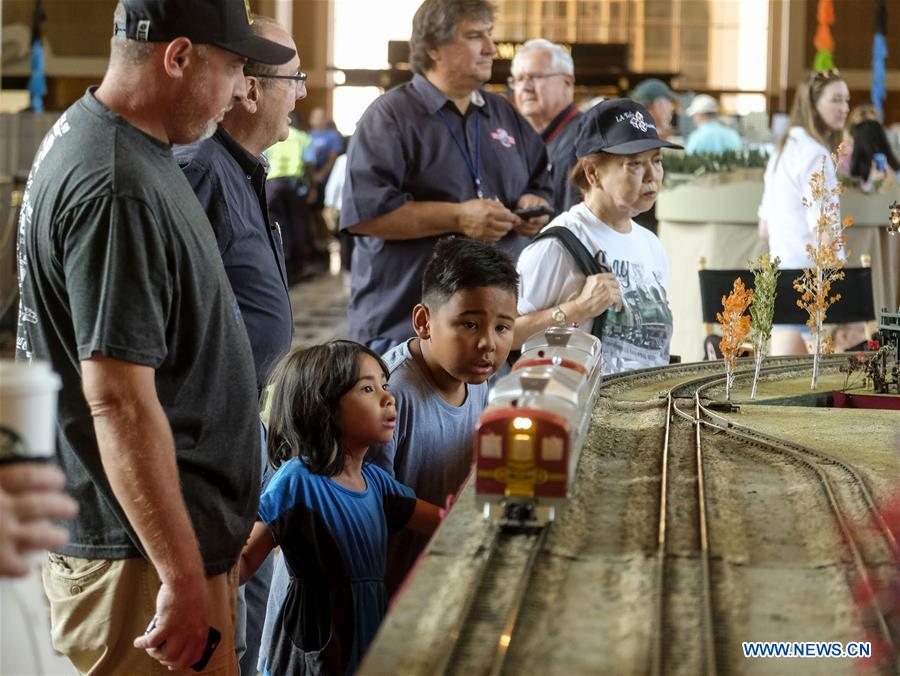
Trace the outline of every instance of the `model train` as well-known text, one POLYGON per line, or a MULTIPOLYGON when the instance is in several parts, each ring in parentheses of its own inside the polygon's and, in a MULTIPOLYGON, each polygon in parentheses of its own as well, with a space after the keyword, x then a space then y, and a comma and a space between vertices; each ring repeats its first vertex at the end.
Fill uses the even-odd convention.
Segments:
POLYGON ((564 326, 554 326, 532 336, 524 343, 521 355, 508 374, 497 381, 491 390, 488 405, 481 416, 475 432, 474 449, 476 468, 476 498, 486 517, 502 524, 541 524, 554 520, 568 501, 581 449, 589 428, 602 377, 601 340, 582 330, 564 326))

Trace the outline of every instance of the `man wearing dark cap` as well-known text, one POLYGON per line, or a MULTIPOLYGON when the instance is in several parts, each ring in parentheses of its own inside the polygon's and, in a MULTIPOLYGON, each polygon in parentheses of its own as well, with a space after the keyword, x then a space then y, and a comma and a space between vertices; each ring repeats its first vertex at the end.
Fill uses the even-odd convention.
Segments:
POLYGON ((630 97, 643 105, 652 115, 660 137, 666 139, 672 131, 672 122, 677 96, 673 90, 664 82, 656 78, 648 78, 639 83, 632 92, 630 97))
POLYGON ((341 215, 341 229, 357 236, 352 261, 351 297, 348 310, 350 336, 382 353, 413 335, 410 317, 413 308, 420 300, 423 271, 439 236, 454 232, 496 244, 515 259, 548 217, 544 216, 523 220, 513 211, 547 204, 552 195, 546 151, 538 135, 504 97, 480 89, 490 79, 495 46, 492 40, 493 6, 485 0, 426 0, 416 12, 410 44, 413 80, 381 95, 365 112, 349 145, 341 215))
POLYGON ((16 357, 48 360, 62 378, 58 415, 58 460, 67 477, 67 489, 82 507, 71 527, 70 544, 52 555, 44 570, 44 585, 51 605, 53 645, 83 673, 154 673, 168 666, 177 672, 199 664, 218 634, 222 640, 205 669, 224 674, 237 673, 233 641, 237 559, 255 518, 260 474, 255 378, 251 348, 207 218, 172 155, 172 143, 189 143, 211 134, 233 102, 246 94, 242 69, 246 59, 278 65, 293 58, 294 50, 254 35, 246 4, 240 0, 127 0, 116 7, 110 62, 102 83, 65 111, 38 150, 23 200, 18 246, 21 300, 16 357))

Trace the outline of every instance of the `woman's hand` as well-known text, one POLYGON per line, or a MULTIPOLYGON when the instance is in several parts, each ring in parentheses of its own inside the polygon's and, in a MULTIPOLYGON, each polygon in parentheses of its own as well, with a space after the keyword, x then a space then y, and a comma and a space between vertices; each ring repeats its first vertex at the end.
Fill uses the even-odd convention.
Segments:
POLYGON ((611 307, 615 306, 617 310, 622 308, 622 294, 620 284, 614 273, 601 273, 587 277, 580 293, 574 300, 576 311, 575 321, 583 321, 597 317, 611 307))

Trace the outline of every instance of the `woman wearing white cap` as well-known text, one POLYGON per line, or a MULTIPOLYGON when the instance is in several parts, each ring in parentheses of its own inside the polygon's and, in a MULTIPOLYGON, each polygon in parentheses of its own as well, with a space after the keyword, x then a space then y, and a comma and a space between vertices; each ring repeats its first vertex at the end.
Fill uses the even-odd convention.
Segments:
POLYGON ((516 321, 514 347, 519 347, 528 336, 555 323, 577 324, 603 339, 604 374, 668 364, 673 319, 667 302, 668 259, 657 237, 632 219, 654 206, 663 176, 660 148, 681 148, 659 138, 653 119, 645 107, 629 98, 603 101, 585 115, 576 138, 575 153, 578 160, 569 178, 583 193, 583 201, 555 218, 522 253, 517 266, 520 277, 519 317, 516 321), (584 274, 589 262, 600 272, 584 274))

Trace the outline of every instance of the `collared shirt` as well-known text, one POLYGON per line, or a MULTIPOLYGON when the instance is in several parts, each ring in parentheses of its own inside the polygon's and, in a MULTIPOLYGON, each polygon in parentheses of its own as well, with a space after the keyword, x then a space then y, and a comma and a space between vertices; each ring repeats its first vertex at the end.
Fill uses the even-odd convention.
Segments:
POLYGON ((582 201, 582 196, 577 188, 569 182, 569 175, 577 160, 575 154, 575 141, 583 114, 574 103, 569 103, 549 124, 541 133, 541 137, 547 147, 554 194, 552 204, 557 213, 565 212, 572 206, 582 201))
MULTIPOLYGON (((409 201, 461 202, 477 198, 473 177, 462 149, 468 153, 469 163, 475 163, 476 127, 480 136, 479 171, 483 194, 512 209, 525 192, 552 200, 546 151, 538 135, 504 97, 486 92, 473 91, 472 102, 464 117, 453 103, 424 77, 417 73, 410 82, 394 88, 375 100, 362 117, 349 146, 340 227, 344 230, 358 223, 395 211, 409 201)), ((348 312, 351 337, 361 342, 388 338, 394 345, 413 335, 410 316, 413 306, 420 301, 422 274, 438 237, 403 240, 386 240, 371 236, 358 236, 353 250, 351 296, 348 312)), ((515 259, 531 239, 511 231, 497 245, 515 259)))
POLYGON ((270 223, 265 195, 266 165, 264 160, 253 155, 240 145, 220 126, 212 138, 191 145, 175 147, 175 156, 210 220, 226 272, 243 316, 253 352, 258 388, 262 389, 273 364, 290 349, 293 331, 293 322, 281 238, 277 223, 270 223))
POLYGON ((720 154, 726 151, 736 151, 741 149, 743 144, 739 132, 725 125, 720 120, 710 120, 700 125, 691 133, 685 147, 686 154, 698 154, 709 153, 720 154))

